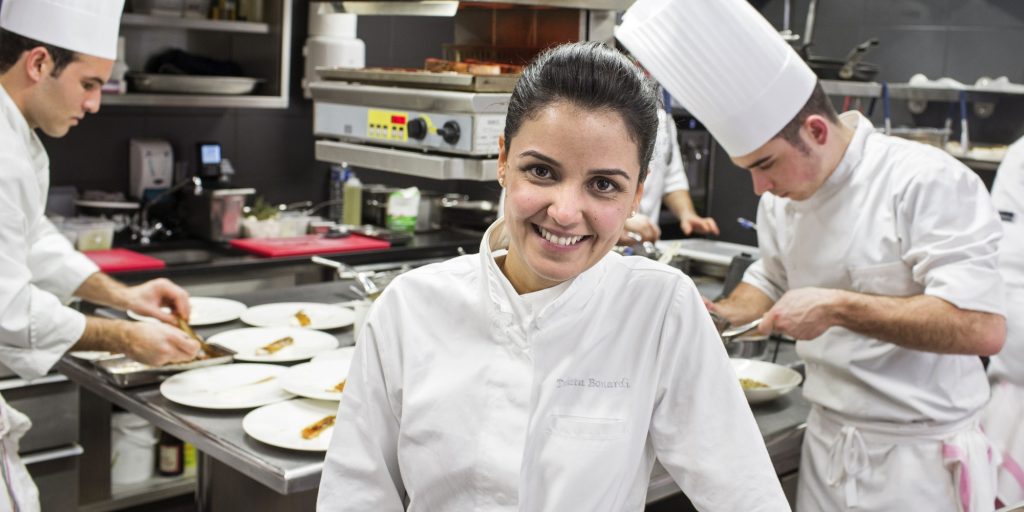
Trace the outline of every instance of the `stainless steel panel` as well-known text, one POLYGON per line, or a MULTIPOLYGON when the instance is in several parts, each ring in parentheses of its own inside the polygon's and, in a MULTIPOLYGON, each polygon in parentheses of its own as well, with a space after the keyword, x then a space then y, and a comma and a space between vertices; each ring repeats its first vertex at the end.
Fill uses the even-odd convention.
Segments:
POLYGON ((442 180, 455 179, 483 181, 497 180, 497 159, 479 159, 429 154, 412 151, 378 147, 335 141, 320 141, 315 143, 315 155, 317 160, 335 163, 346 162, 353 166, 442 180))
POLYGON ((407 109, 411 110, 472 113, 489 113, 506 114, 511 93, 483 93, 390 87, 325 81, 312 83, 310 87, 315 101, 379 107, 407 109))
POLYGON ((32 422, 32 427, 21 440, 19 453, 28 453, 78 442, 78 422, 79 406, 77 385, 65 379, 55 382, 30 385, 3 391, 3 396, 11 406, 28 416, 32 422))

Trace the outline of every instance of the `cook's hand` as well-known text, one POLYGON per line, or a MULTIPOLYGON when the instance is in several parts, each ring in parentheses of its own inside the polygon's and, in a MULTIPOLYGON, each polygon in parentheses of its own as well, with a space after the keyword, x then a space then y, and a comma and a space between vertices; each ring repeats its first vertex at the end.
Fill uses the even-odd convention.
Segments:
POLYGON ((127 308, 137 313, 155 318, 170 325, 177 326, 177 316, 188 320, 190 313, 189 296, 187 292, 166 278, 159 278, 128 288, 127 293, 127 308), (171 308, 171 314, 161 310, 163 306, 171 308))
POLYGON ((769 311, 764 314, 763 320, 758 329, 761 333, 767 335, 773 333, 785 334, 798 340, 810 340, 818 337, 835 324, 831 317, 830 306, 838 299, 839 290, 816 288, 802 288, 787 292, 782 297, 769 311))
POLYGON ((153 366, 158 366, 171 363, 191 361, 196 357, 200 349, 198 342, 187 335, 181 330, 162 324, 143 322, 123 322, 124 326, 122 345, 122 351, 132 359, 153 366))
POLYGON ((619 245, 631 245, 637 242, 635 239, 629 237, 627 233, 632 232, 638 234, 642 241, 646 241, 653 242, 659 240, 661 233, 660 228, 652 222, 650 218, 642 214, 638 214, 626 220, 623 232, 619 239, 619 245))
POLYGON ((684 214, 682 219, 680 219, 680 227, 684 234, 688 236, 695 232, 701 234, 708 234, 716 236, 720 234, 719 229, 715 220, 709 217, 701 217, 695 214, 684 214))

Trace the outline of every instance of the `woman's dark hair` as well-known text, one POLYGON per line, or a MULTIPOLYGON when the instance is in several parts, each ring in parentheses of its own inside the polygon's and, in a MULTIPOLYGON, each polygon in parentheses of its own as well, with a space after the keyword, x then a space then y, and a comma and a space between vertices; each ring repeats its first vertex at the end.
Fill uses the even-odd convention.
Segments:
POLYGON ((0 28, 0 73, 5 73, 16 63, 23 53, 37 47, 43 47, 48 51, 55 65, 51 75, 57 77, 66 67, 78 57, 75 52, 56 46, 40 42, 0 28))
POLYGON ((659 102, 655 84, 645 76, 641 70, 623 54, 598 42, 586 42, 561 45, 545 51, 525 68, 511 95, 504 130, 506 153, 524 121, 534 118, 542 109, 558 102, 565 102, 590 110, 608 110, 618 113, 624 121, 630 138, 638 146, 640 167, 640 182, 644 181, 654 148, 658 125, 657 111, 659 102))

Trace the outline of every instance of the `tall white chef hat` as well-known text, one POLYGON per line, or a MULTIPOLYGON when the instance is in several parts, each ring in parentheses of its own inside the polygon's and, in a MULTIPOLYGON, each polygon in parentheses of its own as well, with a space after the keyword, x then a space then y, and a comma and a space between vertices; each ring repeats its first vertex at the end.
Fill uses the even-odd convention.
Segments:
POLYGON ((72 51, 111 60, 116 60, 119 23, 125 0, 2 0, 0 7, 0 27, 25 37, 72 51))
POLYGON ((755 150, 770 140, 799 112, 810 96, 817 79, 811 70, 758 12, 744 0, 639 0, 629 8, 616 32, 616 37, 679 102, 704 124, 730 156, 743 156, 755 150))

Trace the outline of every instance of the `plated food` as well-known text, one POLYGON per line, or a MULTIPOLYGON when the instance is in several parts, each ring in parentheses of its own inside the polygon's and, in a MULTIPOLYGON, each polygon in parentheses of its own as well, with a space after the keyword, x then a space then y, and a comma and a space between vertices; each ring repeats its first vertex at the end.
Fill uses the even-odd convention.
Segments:
POLYGON ((247 324, 258 327, 291 327, 321 330, 335 329, 352 325, 355 317, 353 310, 328 304, 292 302, 290 303, 274 303, 255 306, 246 310, 241 316, 241 320, 247 324))
MULTIPOLYGON (((204 326, 228 322, 238 319, 248 307, 244 304, 234 300, 211 297, 190 297, 189 301, 191 309, 191 314, 187 323, 191 326, 204 326)), ((131 318, 138 321, 159 322, 154 318, 139 314, 133 311, 127 311, 127 315, 131 318)), ((163 308, 165 312, 170 313, 170 308, 163 308)))
POLYGON ((218 344, 235 352, 235 359, 239 361, 264 362, 293 362, 307 360, 316 355, 337 348, 338 340, 333 335, 319 331, 294 327, 274 328, 256 327, 224 331, 210 337, 209 342, 218 344))
POLYGON ((757 404, 779 398, 799 386, 802 381, 801 374, 790 368, 769 362, 746 359, 731 359, 735 371, 747 400, 751 404, 757 404))
POLYGON ((305 451, 323 452, 328 449, 336 420, 337 402, 303 399, 294 399, 268 405, 251 411, 244 417, 242 425, 246 434, 263 443, 282 448, 305 451))
POLYGON ((336 401, 341 399, 346 385, 351 358, 347 360, 328 360, 314 361, 293 366, 286 373, 281 376, 281 386, 290 392, 299 396, 321 400, 329 400, 336 401))
POLYGON ((243 409, 255 407, 285 400, 294 396, 281 387, 279 377, 288 369, 282 366, 265 364, 233 364, 196 369, 188 371, 172 376, 161 384, 160 391, 165 398, 176 403, 193 407, 209 409, 243 409))

